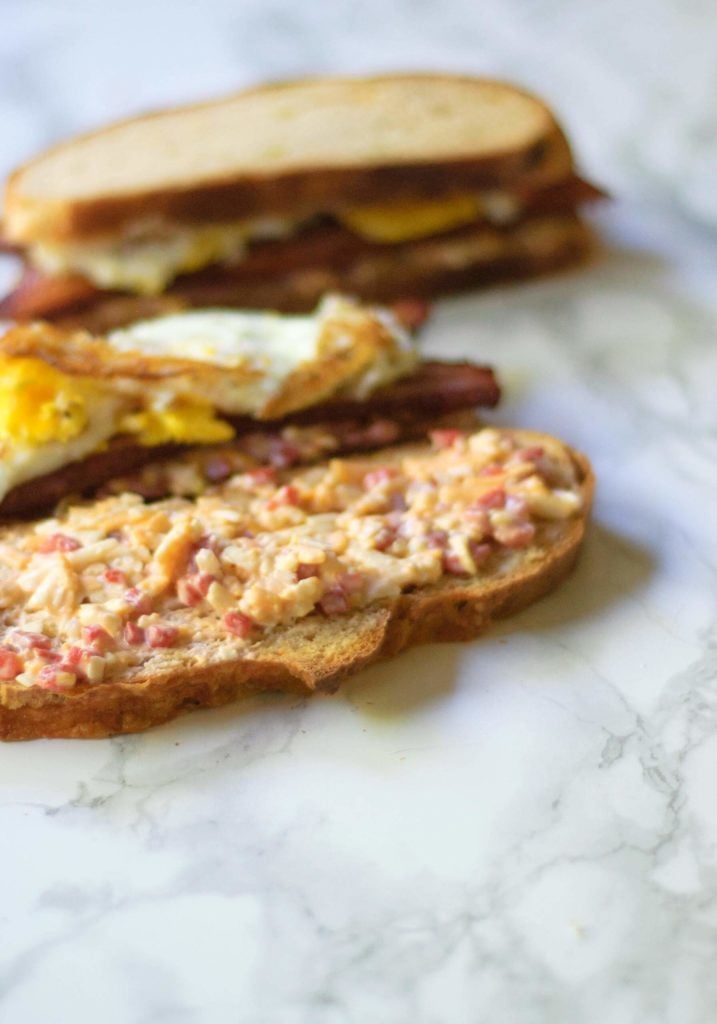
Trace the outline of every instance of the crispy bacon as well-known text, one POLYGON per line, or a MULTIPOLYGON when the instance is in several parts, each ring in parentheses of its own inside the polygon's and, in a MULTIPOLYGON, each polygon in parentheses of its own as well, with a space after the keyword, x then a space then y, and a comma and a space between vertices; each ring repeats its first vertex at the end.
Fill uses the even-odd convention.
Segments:
POLYGON ((44 476, 26 481, 11 490, 0 504, 0 515, 4 517, 21 517, 34 514, 51 508, 65 497, 75 494, 80 495, 90 493, 104 482, 116 476, 128 474, 156 459, 169 456, 179 449, 174 446, 160 446, 153 449, 137 445, 121 442, 111 445, 104 451, 96 453, 81 461, 72 463, 44 476))
POLYGON ((88 305, 102 293, 96 286, 79 275, 67 276, 50 276, 26 264, 23 274, 17 287, 0 301, 0 318, 22 321, 51 318, 59 313, 64 313, 88 305))
POLYGON ((608 194, 603 190, 581 178, 577 175, 573 175, 570 179, 546 187, 525 197, 525 210, 531 214, 561 212, 577 208, 577 207, 608 198, 608 194))
POLYGON ((431 308, 430 303, 423 299, 417 298, 404 298, 391 303, 391 308, 394 315, 407 330, 416 331, 423 325, 430 316, 431 308))
POLYGON ((378 389, 365 401, 333 399, 293 414, 292 420, 301 424, 359 417, 369 411, 373 415, 394 417, 399 411, 434 417, 461 409, 477 406, 492 408, 499 402, 500 390, 493 372, 490 368, 469 363, 454 363, 430 361, 421 364, 415 373, 378 389))

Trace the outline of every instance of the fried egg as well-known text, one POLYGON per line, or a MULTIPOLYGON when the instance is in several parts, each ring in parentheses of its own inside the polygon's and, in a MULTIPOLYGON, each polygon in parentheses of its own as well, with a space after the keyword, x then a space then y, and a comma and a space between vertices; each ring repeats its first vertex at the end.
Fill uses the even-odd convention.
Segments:
POLYGON ((121 398, 114 396, 99 382, 83 377, 73 377, 63 373, 39 359, 0 356, 0 498, 20 483, 54 471, 64 465, 82 458, 99 449, 115 432, 117 413, 122 404, 121 398))
POLYGON ((152 295, 160 294, 177 275, 194 271, 214 263, 237 262, 245 253, 249 242, 281 238, 292 234, 297 224, 296 219, 272 217, 226 223, 191 225, 169 225, 154 221, 138 225, 132 236, 76 242, 39 242, 30 249, 31 262, 47 274, 80 273, 99 287, 128 290, 141 294, 152 295))
POLYGON ((160 407, 169 400, 208 403, 228 414, 253 416, 262 419, 279 417, 314 404, 335 393, 362 398, 376 388, 412 371, 418 358, 408 334, 386 310, 368 310, 341 296, 326 297, 313 314, 299 315, 214 309, 190 311, 143 321, 109 334, 108 342, 117 352, 138 354, 158 360, 190 360, 187 370, 165 377, 154 388, 153 405, 160 407))

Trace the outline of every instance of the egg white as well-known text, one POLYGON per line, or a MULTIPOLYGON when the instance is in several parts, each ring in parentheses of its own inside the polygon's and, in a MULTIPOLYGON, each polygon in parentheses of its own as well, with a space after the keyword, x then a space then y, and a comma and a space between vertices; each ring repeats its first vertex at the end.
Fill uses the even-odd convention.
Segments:
POLYGON ((122 403, 122 399, 113 400, 110 396, 87 408, 87 423, 82 432, 73 438, 63 441, 54 441, 33 445, 8 439, 0 442, 0 501, 12 489, 22 483, 45 475, 73 462, 81 460, 101 448, 115 433, 117 415, 122 403))
POLYGON ((364 399, 371 391, 410 371, 418 360, 410 337, 387 310, 363 311, 367 318, 373 316, 383 329, 372 334, 363 331, 359 342, 350 323, 358 307, 340 296, 327 296, 313 314, 297 315, 217 309, 189 311, 140 322, 108 334, 109 344, 117 350, 158 358, 190 360, 202 365, 202 374, 166 378, 152 389, 154 397, 148 399, 159 408, 172 396, 208 401, 226 413, 262 416, 265 408, 280 395, 289 398, 283 405, 292 410, 313 404, 335 391, 364 399), (370 360, 359 373, 348 375, 337 368, 337 355, 359 345, 370 352, 370 360), (327 345, 325 328, 332 318, 341 326, 327 345), (291 375, 302 370, 300 390, 291 375), (207 366, 229 372, 206 374, 207 366))

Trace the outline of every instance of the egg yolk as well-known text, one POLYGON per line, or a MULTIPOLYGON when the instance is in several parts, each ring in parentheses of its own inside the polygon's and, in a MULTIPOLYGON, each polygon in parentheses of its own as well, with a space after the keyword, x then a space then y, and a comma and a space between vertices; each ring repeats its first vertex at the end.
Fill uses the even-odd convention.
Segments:
POLYGON ((475 220, 480 210, 480 197, 467 194, 458 194, 431 200, 402 200, 384 204, 368 205, 342 210, 338 215, 344 224, 368 240, 383 243, 398 243, 449 230, 475 220))
POLYGON ((87 424, 87 400, 93 389, 89 382, 66 375, 39 359, 0 357, 0 438, 33 444, 70 440, 82 432, 87 424))
POLYGON ((212 407, 207 404, 185 402, 172 405, 163 411, 151 409, 126 415, 120 420, 119 427, 120 432, 134 434, 141 445, 152 446, 168 443, 217 443, 227 441, 234 437, 235 431, 229 423, 217 418, 212 407))

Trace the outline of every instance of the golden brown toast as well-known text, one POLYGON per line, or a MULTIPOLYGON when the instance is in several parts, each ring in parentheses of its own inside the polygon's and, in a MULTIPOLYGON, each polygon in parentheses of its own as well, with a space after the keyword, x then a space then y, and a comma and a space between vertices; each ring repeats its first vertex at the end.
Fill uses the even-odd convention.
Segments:
POLYGON ((61 143, 20 167, 10 178, 5 193, 5 232, 10 242, 53 241, 101 235, 146 218, 174 221, 223 220, 265 214, 298 214, 402 196, 427 197, 463 189, 488 188, 516 181, 536 187, 567 177, 572 166, 571 152, 551 112, 539 99, 507 83, 461 76, 404 74, 360 79, 317 79, 261 86, 219 100, 133 118, 61 143))

